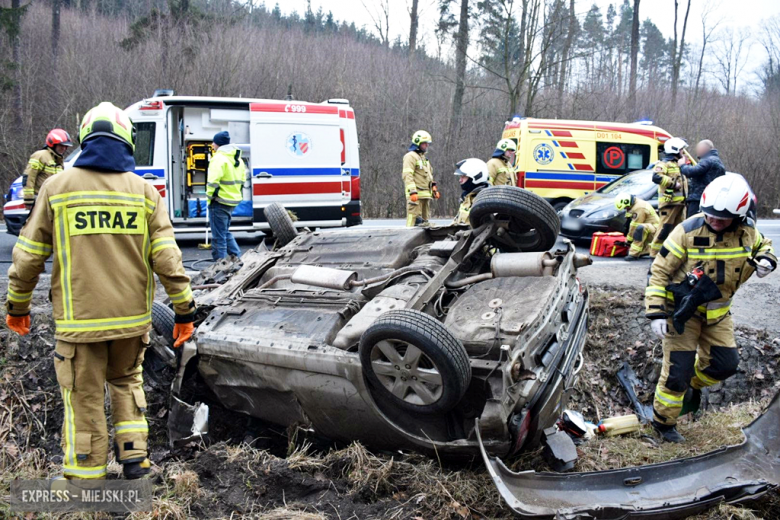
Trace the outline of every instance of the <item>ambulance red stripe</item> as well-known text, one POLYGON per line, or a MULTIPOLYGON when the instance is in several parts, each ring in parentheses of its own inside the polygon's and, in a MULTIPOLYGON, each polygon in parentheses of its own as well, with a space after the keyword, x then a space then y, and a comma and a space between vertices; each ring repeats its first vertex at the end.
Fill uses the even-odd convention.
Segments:
POLYGON ((573 165, 577 171, 586 171, 590 172, 594 171, 592 167, 588 164, 573 164, 573 165))
POLYGON ((566 157, 570 159, 577 159, 581 160, 585 159, 585 158, 584 154, 577 152, 566 152, 566 157))
POLYGON ((302 195, 311 194, 338 193, 342 193, 342 183, 338 181, 336 182, 327 182, 315 183, 311 182, 299 183, 256 183, 253 187, 253 194, 259 196, 282 195, 302 195))
POLYGON ((552 130, 551 133, 556 137, 572 137, 572 135, 570 131, 556 130, 552 130))
POLYGON ((573 141, 558 141, 558 143, 561 147, 568 148, 578 148, 577 142, 573 141))
POLYGON ((525 179, 525 188, 532 188, 555 189, 591 190, 594 188, 594 182, 558 181, 535 180, 525 179))

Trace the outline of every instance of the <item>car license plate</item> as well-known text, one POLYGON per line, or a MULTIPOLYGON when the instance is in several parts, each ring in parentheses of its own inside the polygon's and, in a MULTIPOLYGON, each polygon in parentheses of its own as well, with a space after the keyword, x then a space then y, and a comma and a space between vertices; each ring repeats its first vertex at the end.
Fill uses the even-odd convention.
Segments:
POLYGON ((562 228, 572 231, 580 231, 582 228, 582 224, 580 220, 569 217, 565 217, 562 223, 562 228))

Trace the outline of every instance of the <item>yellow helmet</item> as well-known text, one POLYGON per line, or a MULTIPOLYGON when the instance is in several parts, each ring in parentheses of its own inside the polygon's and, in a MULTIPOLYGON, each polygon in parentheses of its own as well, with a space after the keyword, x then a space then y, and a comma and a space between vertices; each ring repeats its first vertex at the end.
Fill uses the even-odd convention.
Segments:
POLYGON ((504 152, 508 151, 513 152, 517 152, 517 144, 513 140, 509 139, 502 139, 496 144, 496 149, 504 152))
POLYGON ((132 121, 125 113, 125 112, 109 102, 103 102, 87 112, 82 121, 79 131, 79 139, 81 143, 94 137, 101 136, 106 136, 127 143, 134 152, 135 128, 132 121))
POLYGON ((615 208, 618 210, 624 210, 633 207, 635 200, 635 195, 625 194, 624 195, 620 195, 615 198, 615 208))
POLYGON ((431 135, 427 131, 419 130, 413 134, 412 139, 412 144, 419 146, 420 144, 425 143, 431 143, 432 141, 431 135))

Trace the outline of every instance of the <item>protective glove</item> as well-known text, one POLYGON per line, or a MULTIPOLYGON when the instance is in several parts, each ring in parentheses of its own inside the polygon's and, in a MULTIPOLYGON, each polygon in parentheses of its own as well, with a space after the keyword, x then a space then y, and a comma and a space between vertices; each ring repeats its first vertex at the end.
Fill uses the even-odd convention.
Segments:
POLYGON ((13 331, 22 336, 29 334, 30 330, 31 318, 29 314, 25 316, 16 316, 6 315, 6 323, 9 329, 13 331))
POLYGON ((755 266, 756 273, 759 278, 763 278, 769 274, 774 270, 770 261, 765 258, 761 258, 763 259, 758 260, 755 266))
POLYGON ((174 344, 174 348, 178 348, 185 342, 191 338, 194 332, 194 326, 192 322, 188 323, 178 323, 174 324, 173 337, 175 340, 174 344))
POLYGON ((411 192, 410 195, 410 201, 415 203, 418 202, 418 196, 417 192, 411 192))
POLYGON ((660 319, 653 319, 651 322, 651 328, 653 332, 661 339, 662 339, 667 335, 668 331, 668 324, 666 318, 660 319))
POLYGON ((438 199, 440 198, 440 192, 439 192, 436 184, 433 184, 432 189, 433 198, 438 199))

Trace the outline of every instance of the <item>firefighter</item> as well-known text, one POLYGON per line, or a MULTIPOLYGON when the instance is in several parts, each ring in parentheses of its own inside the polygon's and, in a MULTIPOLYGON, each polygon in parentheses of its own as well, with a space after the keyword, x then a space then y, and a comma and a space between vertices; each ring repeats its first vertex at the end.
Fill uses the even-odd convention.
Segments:
POLYGON ((734 326, 729 309, 735 292, 754 272, 762 279, 775 269, 778 263, 771 242, 758 231, 753 220, 746 217, 751 195, 748 185, 741 176, 726 175, 718 178, 705 188, 701 202, 702 214, 695 215, 676 227, 666 239, 652 265, 645 301, 647 317, 651 320, 651 328, 663 341, 663 367, 656 389, 653 407, 653 425, 668 442, 683 442, 684 438, 676 429, 677 417, 684 411, 698 410, 702 388, 719 383, 736 373, 739 357, 734 335, 734 326), (684 298, 678 300, 675 288, 692 287, 684 298), (680 325, 681 315, 689 310, 690 319, 680 325), (715 287, 714 294, 706 287, 715 287))
POLYGON ((230 145, 230 134, 226 131, 221 131, 214 135, 212 147, 215 153, 209 162, 206 192, 209 202, 209 220, 213 238, 212 249, 212 259, 217 261, 230 255, 237 258, 240 254, 240 250, 234 237, 230 231, 232 213, 235 208, 243 199, 243 188, 246 178, 246 170, 241 157, 241 150, 234 145, 230 145))
POLYGON ((510 139, 503 139, 498 142, 490 160, 487 163, 489 171, 489 182, 491 186, 506 185, 517 186, 517 176, 513 165, 517 148, 516 143, 510 139))
POLYGON ((469 224, 469 218, 470 210, 476 197, 480 191, 490 186, 489 181, 489 166, 482 160, 475 158, 470 158, 456 163, 457 168, 454 174, 459 177, 459 182, 462 189, 462 193, 460 199, 461 202, 458 213, 454 221, 455 224, 469 224))
POLYGON ((105 101, 86 113, 80 127, 81 153, 72 168, 46 182, 13 250, 9 278, 6 321, 8 328, 24 336, 30 332, 30 308, 32 295, 47 257, 54 255, 50 292, 56 328, 54 366, 64 403, 64 417, 62 437, 64 476, 69 479, 103 479, 106 475, 108 436, 104 406, 104 386, 108 386, 115 437, 114 452, 126 478, 139 478, 150 472, 147 447, 148 423, 144 416, 147 406, 142 385, 142 363, 149 339, 156 272, 175 309, 174 339, 176 348, 192 336, 195 304, 167 211, 157 189, 134 173, 134 126, 124 111, 105 101))
POLYGON ((430 203, 433 198, 438 199, 440 195, 433 177, 433 170, 430 162, 425 155, 432 140, 428 132, 420 130, 414 133, 407 153, 403 159, 402 177, 404 182, 407 204, 407 228, 422 225, 427 225, 430 214, 430 203))
POLYGON ((681 174, 678 162, 687 146, 686 142, 680 138, 672 137, 664 143, 664 158, 654 165, 652 179, 654 183, 659 185, 658 192, 660 223, 652 243, 650 253, 652 257, 656 256, 666 238, 676 225, 685 220, 685 204, 687 193, 687 179, 681 174))
POLYGON ((63 168, 64 155, 69 147, 73 145, 69 135, 65 130, 56 128, 50 131, 46 138, 46 146, 31 155, 23 175, 24 182, 23 195, 25 208, 31 210, 43 182, 52 176, 61 172, 63 168))
POLYGON ((651 238, 656 234, 660 221, 658 215, 653 207, 647 202, 631 194, 627 194, 616 197, 615 204, 616 209, 620 211, 625 210, 627 218, 631 220, 626 241, 630 247, 629 253, 625 258, 626 261, 633 261, 644 255, 649 254, 651 238))

